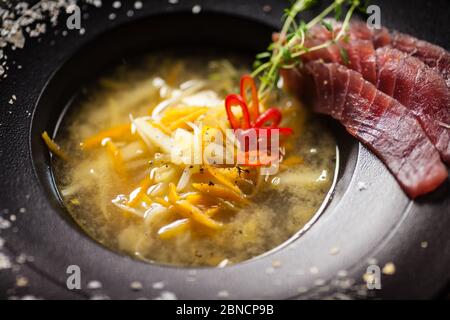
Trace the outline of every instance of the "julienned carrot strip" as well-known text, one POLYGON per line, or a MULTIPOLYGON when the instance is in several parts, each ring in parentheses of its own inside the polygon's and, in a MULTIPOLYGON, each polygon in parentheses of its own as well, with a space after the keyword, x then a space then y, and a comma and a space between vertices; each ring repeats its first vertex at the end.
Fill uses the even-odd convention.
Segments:
POLYGON ((214 198, 204 194, 198 193, 194 193, 196 194, 191 194, 186 197, 186 201, 187 200, 191 203, 196 206, 198 205, 205 206, 210 206, 216 204, 218 199, 214 199, 214 198))
POLYGON ((223 227, 223 224, 212 219, 203 212, 198 208, 190 203, 189 201, 185 200, 180 200, 173 203, 174 208, 176 209, 179 214, 186 218, 189 218, 200 224, 215 230, 217 230, 223 227))
POLYGON ((85 150, 89 150, 101 146, 103 140, 107 138, 114 139, 127 137, 126 136, 128 132, 131 137, 131 124, 122 124, 103 131, 97 134, 86 139, 80 144, 81 148, 85 150))
POLYGON ((203 193, 220 198, 224 200, 233 201, 241 203, 248 204, 249 202, 244 196, 233 191, 224 186, 215 184, 197 183, 193 183, 192 186, 197 190, 203 193))
POLYGON ((163 123, 167 125, 172 123, 180 118, 195 112, 202 110, 205 112, 210 108, 206 107, 203 107, 192 106, 188 107, 183 107, 171 108, 165 111, 162 116, 161 121, 163 123))
POLYGON ((195 121, 197 118, 206 112, 206 110, 199 110, 180 118, 176 120, 171 124, 169 125, 169 129, 172 130, 174 130, 183 126, 186 126, 186 123, 195 121))
POLYGON ((171 203, 162 198, 158 197, 154 197, 153 200, 154 202, 159 204, 165 207, 169 208, 171 204, 169 204, 171 203))
POLYGON ((136 205, 147 191, 152 181, 149 174, 140 182, 139 187, 139 191, 134 196, 134 198, 129 200, 127 204, 128 206, 132 207, 136 205))
POLYGON ((169 183, 169 192, 168 197, 173 207, 179 215, 180 214, 184 218, 191 219, 200 224, 208 227, 214 229, 219 229, 224 225, 221 223, 213 220, 204 213, 197 207, 193 205, 193 204, 186 200, 178 200, 179 196, 176 191, 176 187, 173 183, 169 183))
POLYGON ((176 187, 174 183, 169 183, 169 191, 168 196, 169 200, 172 204, 177 201, 179 200, 179 196, 176 190, 176 187))
POLYGON ((68 155, 62 150, 62 148, 49 137, 47 132, 45 130, 41 135, 48 148, 53 154, 66 161, 70 160, 69 159, 68 155))
POLYGON ((151 125, 157 128, 166 134, 170 136, 172 134, 171 130, 166 127, 166 126, 161 123, 159 123, 154 121, 150 123, 152 124, 151 125))
POLYGON ((185 218, 183 219, 177 220, 159 229, 158 234, 160 238, 160 239, 165 240, 170 239, 186 231, 191 227, 191 223, 190 219, 185 218))
POLYGON ((238 194, 241 194, 241 191, 233 181, 228 180, 226 176, 221 173, 216 169, 210 166, 206 166, 206 169, 208 173, 220 183, 227 187, 231 189, 238 194))
POLYGON ((220 209, 220 207, 212 207, 214 208, 209 208, 205 211, 205 215, 207 215, 209 217, 213 217, 220 209))

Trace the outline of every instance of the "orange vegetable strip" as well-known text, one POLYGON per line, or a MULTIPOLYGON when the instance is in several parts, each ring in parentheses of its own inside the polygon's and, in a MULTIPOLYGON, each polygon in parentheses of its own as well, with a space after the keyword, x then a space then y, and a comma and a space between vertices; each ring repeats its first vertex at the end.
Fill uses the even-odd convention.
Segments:
POLYGON ((131 124, 125 124, 119 125, 103 131, 86 139, 80 144, 81 148, 85 150, 89 150, 101 146, 103 140, 107 138, 114 139, 123 138, 128 132, 131 136, 131 124))
POLYGON ((172 204, 177 201, 179 200, 179 196, 176 190, 176 187, 174 183, 169 183, 169 191, 168 196, 169 200, 172 204))
POLYGON ((162 198, 158 197, 154 197, 153 200, 155 202, 162 205, 163 206, 169 208, 171 206, 170 202, 169 202, 162 198))
POLYGON ((180 200, 173 203, 174 208, 176 209, 179 214, 186 218, 189 218, 200 224, 215 230, 222 228, 223 224, 214 220, 209 217, 197 207, 193 205, 187 200, 180 200))
POLYGON ((150 177, 150 175, 147 175, 140 183, 138 188, 140 189, 133 199, 129 199, 127 205, 131 207, 135 206, 140 200, 142 197, 147 191, 151 184, 152 180, 150 177))
POLYGON ((249 202, 244 196, 237 193, 224 186, 216 184, 212 185, 204 183, 193 183, 192 186, 199 191, 206 194, 220 198, 226 200, 238 202, 248 204, 249 202))
POLYGON ((176 120, 171 124, 169 125, 169 129, 172 130, 173 130, 182 126, 186 124, 186 122, 190 122, 195 121, 198 117, 206 112, 206 110, 198 110, 198 111, 187 114, 187 115, 176 120))
POLYGON ((157 128, 164 132, 166 134, 170 136, 172 134, 170 129, 167 128, 167 127, 160 123, 154 121, 150 123, 152 124, 150 125, 152 125, 157 128))
POLYGON ((238 194, 241 194, 241 190, 239 189, 235 183, 227 179, 227 177, 216 169, 212 167, 208 166, 206 166, 206 169, 210 175, 211 175, 220 183, 228 187, 238 194))
POLYGON ((205 194, 195 193, 197 194, 192 194, 188 196, 187 196, 186 200, 187 200, 194 205, 198 205, 209 206, 217 203, 217 198, 215 202, 214 200, 215 199, 205 194))

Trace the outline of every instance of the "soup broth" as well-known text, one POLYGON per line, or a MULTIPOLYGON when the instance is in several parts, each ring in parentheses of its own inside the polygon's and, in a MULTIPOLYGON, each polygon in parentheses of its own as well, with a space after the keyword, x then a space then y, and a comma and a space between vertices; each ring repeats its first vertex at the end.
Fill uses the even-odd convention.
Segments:
POLYGON ((70 157, 68 161, 54 160, 54 175, 62 199, 69 213, 87 234, 109 248, 147 261, 184 266, 221 266, 237 263, 260 255, 280 245, 295 235, 310 221, 324 201, 333 181, 336 163, 336 143, 328 128, 307 112, 300 102, 281 90, 269 98, 265 105, 279 107, 283 115, 282 126, 293 128, 294 134, 280 142, 283 159, 276 174, 268 176, 259 175, 258 169, 247 167, 208 168, 202 165, 186 165, 174 164, 164 155, 157 141, 143 139, 134 124, 147 119, 168 100, 173 102, 160 113, 161 118, 158 130, 168 136, 178 129, 185 133, 194 131, 190 123, 196 121, 212 127, 214 121, 223 126, 228 123, 223 100, 227 94, 239 91, 239 77, 247 71, 245 61, 235 57, 179 57, 166 55, 142 59, 136 64, 120 66, 113 74, 106 76, 87 89, 63 122, 57 141, 70 157), (171 207, 170 195, 174 193, 187 204, 191 201, 214 221, 220 224, 220 228, 211 228, 188 219, 171 207), (219 186, 242 191, 244 201, 232 201, 225 196, 208 210, 202 201, 213 201, 194 188, 194 180, 208 188, 219 186), (188 184, 179 188, 184 171, 188 184), (189 224, 189 227, 180 227, 175 224, 189 224), (227 182, 222 181, 224 176, 231 177, 227 182), (171 111, 171 118, 163 119, 171 111), (202 176, 207 170, 208 178, 202 176))

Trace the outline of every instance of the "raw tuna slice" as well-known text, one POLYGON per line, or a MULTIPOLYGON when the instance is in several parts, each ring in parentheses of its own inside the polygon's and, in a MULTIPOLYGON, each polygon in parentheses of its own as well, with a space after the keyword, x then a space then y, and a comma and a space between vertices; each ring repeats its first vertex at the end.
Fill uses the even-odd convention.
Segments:
MULTIPOLYGON (((401 51, 388 47, 383 47, 374 51, 372 41, 351 39, 347 41, 332 45, 325 49, 309 53, 302 58, 304 62, 316 60, 345 64, 341 56, 332 52, 339 52, 339 46, 347 50, 349 58, 346 64, 347 67, 361 73, 364 79, 374 84, 378 89, 399 101, 417 117, 422 127, 441 155, 441 157, 446 163, 450 163, 450 130, 448 126, 450 122, 450 93, 445 82, 439 74, 419 60, 401 51)), ((323 31, 318 33, 319 39, 313 39, 319 43, 325 35, 323 31)), ((294 81, 293 79, 287 79, 288 85, 294 81)))
POLYGON ((346 67, 335 63, 328 64, 318 61, 314 61, 306 64, 305 70, 311 75, 316 87, 314 92, 315 110, 325 114, 331 115, 342 123, 348 131, 362 142, 376 154, 386 165, 396 178, 401 186, 410 197, 414 198, 432 191, 438 187, 448 176, 447 170, 440 159, 439 154, 427 136, 414 116, 399 102, 378 90, 374 85, 362 78, 361 74, 346 67), (333 97, 332 103, 329 98, 333 97))
MULTIPOLYGON (((387 28, 383 27, 380 29, 369 29, 366 23, 360 20, 351 20, 349 31, 350 39, 371 40, 375 48, 390 46, 415 57, 422 61, 431 68, 436 70, 442 77, 446 83, 447 87, 450 88, 450 53, 443 48, 425 41, 416 38, 396 31, 390 32, 387 28)), ((317 25, 310 30, 308 37, 324 40, 332 39, 332 33, 321 25, 317 25)), ((332 26, 335 34, 340 30, 342 23, 332 19, 325 20, 332 26)))
POLYGON ((445 80, 447 87, 450 87, 450 53, 444 49, 440 47, 408 35, 397 32, 392 32, 390 45, 395 48, 411 55, 419 59, 432 68, 437 70, 445 80))
POLYGON ((418 59, 410 56, 405 53, 395 49, 385 47, 377 49, 376 54, 378 67, 379 67, 377 86, 380 90, 391 96, 400 102, 416 116, 427 135, 440 153, 442 158, 445 162, 450 163, 450 130, 447 125, 450 124, 450 92, 442 78, 437 72, 430 68, 418 59))

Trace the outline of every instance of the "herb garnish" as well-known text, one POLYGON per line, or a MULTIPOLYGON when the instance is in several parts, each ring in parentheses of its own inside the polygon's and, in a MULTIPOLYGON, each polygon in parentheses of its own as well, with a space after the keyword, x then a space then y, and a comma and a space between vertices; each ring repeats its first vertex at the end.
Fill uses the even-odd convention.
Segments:
MULTIPOLYGON (((336 43, 347 36, 348 29, 351 17, 356 9, 363 9, 360 0, 336 0, 316 17, 307 23, 303 21, 297 22, 297 16, 302 12, 308 9, 314 4, 315 0, 297 0, 290 9, 285 10, 284 21, 278 40, 274 42, 268 47, 266 52, 259 53, 256 57, 254 68, 253 77, 259 77, 261 83, 259 88, 258 95, 260 99, 264 99, 267 95, 275 86, 279 79, 279 73, 280 69, 290 69, 298 66, 301 62, 299 57, 309 52, 322 49, 336 43), (308 48, 304 45, 309 29, 320 23, 332 34, 332 39, 314 47, 308 48), (336 35, 332 25, 324 19, 333 12, 336 19, 341 18, 345 5, 348 9, 340 30, 336 35)), ((345 64, 348 64, 348 53, 344 48, 340 48, 340 54, 345 64)))

